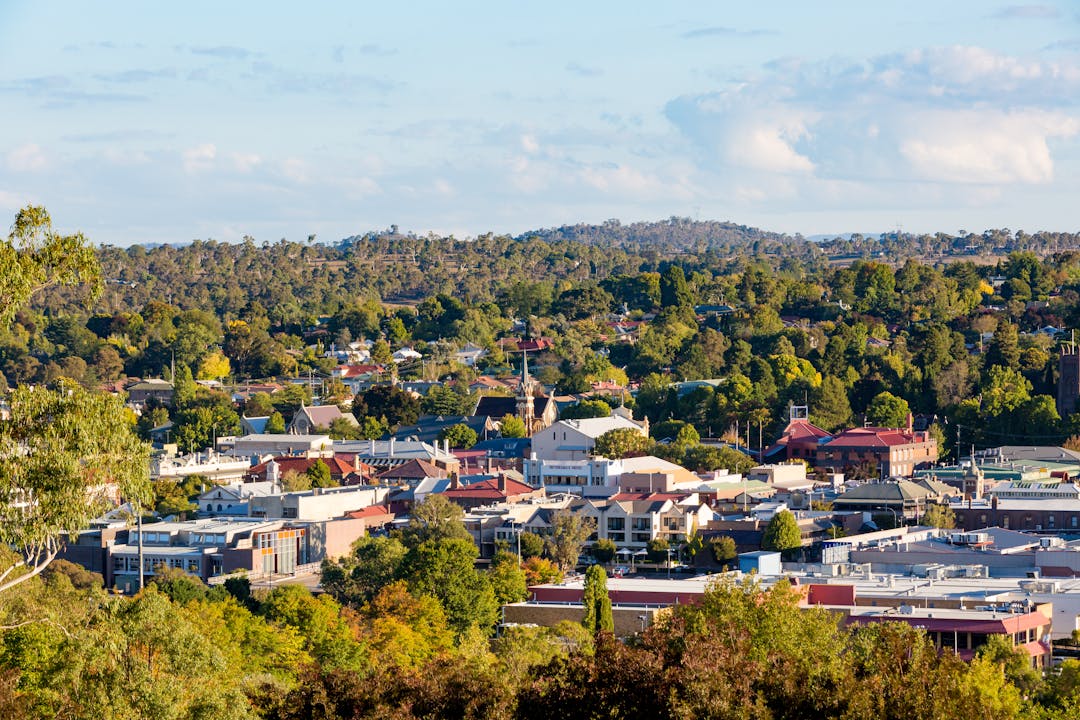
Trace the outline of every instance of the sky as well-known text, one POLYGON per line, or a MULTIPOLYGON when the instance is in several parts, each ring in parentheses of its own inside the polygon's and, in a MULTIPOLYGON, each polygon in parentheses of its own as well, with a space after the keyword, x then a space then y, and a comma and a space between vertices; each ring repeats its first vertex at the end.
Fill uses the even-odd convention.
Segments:
POLYGON ((788 233, 981 231, 990 228, 1077 232, 1080 191, 1080 1, 1000 5, 986 0, 846 2, 542 2, 199 2, 167 3, 4 0, 0 5, 0 214, 11 219, 26 204, 45 205, 62 231, 82 230, 94 243, 117 245, 161 242, 318 239, 327 242, 387 227, 468 237, 584 222, 659 220, 673 216, 730 221, 788 233))

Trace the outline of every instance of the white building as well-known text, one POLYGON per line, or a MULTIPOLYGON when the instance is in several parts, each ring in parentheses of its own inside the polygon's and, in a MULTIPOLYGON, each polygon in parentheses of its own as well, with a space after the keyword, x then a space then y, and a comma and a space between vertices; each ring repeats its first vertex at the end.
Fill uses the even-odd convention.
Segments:
POLYGON ((609 417, 563 420, 532 435, 532 458, 539 460, 586 460, 591 456, 597 438, 612 430, 623 428, 634 430, 644 437, 648 437, 648 421, 637 422, 621 415, 613 415, 609 417))
POLYGON ((197 501, 198 511, 201 516, 247 516, 249 512, 249 502, 252 497, 269 495, 281 491, 279 483, 275 481, 263 482, 238 482, 226 485, 221 485, 211 488, 200 495, 197 501))
POLYGON ((163 457, 151 461, 151 478, 156 479, 180 481, 192 475, 199 475, 215 483, 227 483, 241 481, 251 464, 249 460, 222 455, 212 452, 197 453, 176 457, 163 457))
POLYGON ((252 434, 239 437, 234 439, 228 454, 239 457, 246 457, 272 455, 309 455, 313 453, 333 453, 333 440, 327 435, 252 434))
POLYGON ((581 505, 574 507, 575 512, 594 519, 597 529, 597 538, 605 538, 614 542, 619 549, 627 548, 642 549, 651 541, 660 538, 667 540, 672 547, 677 547, 695 530, 707 524, 713 517, 713 511, 701 501, 695 493, 680 500, 659 496, 654 497, 644 496, 635 497, 617 495, 608 500, 585 500, 581 505))
POLYGON ((321 521, 343 516, 347 513, 382 503, 389 495, 391 488, 383 486, 347 486, 332 488, 315 488, 310 490, 249 497, 249 516, 270 519, 294 519, 308 521, 321 521))

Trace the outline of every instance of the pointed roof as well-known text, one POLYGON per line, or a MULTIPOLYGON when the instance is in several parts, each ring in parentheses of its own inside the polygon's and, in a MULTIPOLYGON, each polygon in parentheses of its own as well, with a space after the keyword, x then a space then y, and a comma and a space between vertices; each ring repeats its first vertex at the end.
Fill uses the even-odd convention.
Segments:
POLYGON ((387 469, 376 475, 380 479, 410 480, 414 479, 418 481, 427 478, 442 478, 446 476, 446 471, 423 459, 417 458, 408 461, 399 466, 387 469))
POLYGON ((874 427, 848 429, 830 440, 825 444, 832 447, 855 447, 859 448, 872 447, 885 447, 909 444, 920 441, 916 433, 910 433, 902 429, 874 427))

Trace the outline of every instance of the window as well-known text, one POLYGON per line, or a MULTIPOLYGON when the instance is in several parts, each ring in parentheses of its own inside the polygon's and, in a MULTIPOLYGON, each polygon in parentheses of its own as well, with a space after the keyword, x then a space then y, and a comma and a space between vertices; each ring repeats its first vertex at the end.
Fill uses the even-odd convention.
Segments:
POLYGON ((623 531, 625 528, 625 518, 618 517, 607 518, 607 529, 610 531, 623 531))

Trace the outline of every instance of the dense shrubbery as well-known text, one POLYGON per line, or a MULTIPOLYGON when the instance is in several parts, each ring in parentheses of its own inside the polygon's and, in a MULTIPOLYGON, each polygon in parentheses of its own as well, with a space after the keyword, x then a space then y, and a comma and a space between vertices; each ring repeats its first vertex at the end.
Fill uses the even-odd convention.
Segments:
POLYGON ((849 631, 826 611, 798 608, 796 592, 783 583, 766 592, 751 584, 716 584, 698 605, 679 605, 644 633, 621 642, 604 633, 593 638, 578 624, 551 628, 511 628, 492 642, 486 629, 455 630, 441 600, 408 582, 390 581, 358 606, 344 607, 328 596, 316 597, 297 585, 249 595, 242 581, 211 590, 175 575, 153 584, 135 598, 110 597, 67 565, 59 565, 5 596, 0 617, 0 712, 20 717, 292 718, 687 718, 992 718, 1072 719, 1080 703, 1080 663, 1071 660, 1043 681, 1007 643, 992 643, 969 665, 948 652, 938 653, 921 632, 896 622, 849 631))

